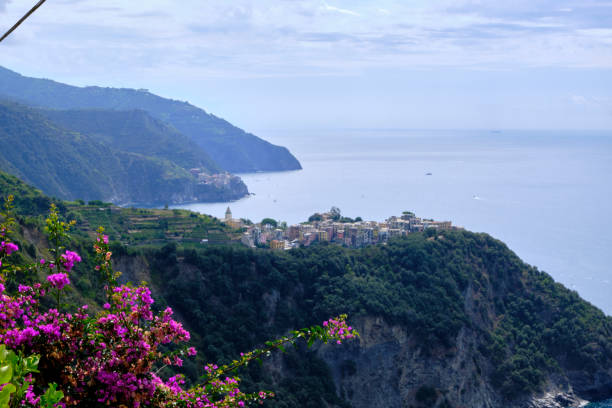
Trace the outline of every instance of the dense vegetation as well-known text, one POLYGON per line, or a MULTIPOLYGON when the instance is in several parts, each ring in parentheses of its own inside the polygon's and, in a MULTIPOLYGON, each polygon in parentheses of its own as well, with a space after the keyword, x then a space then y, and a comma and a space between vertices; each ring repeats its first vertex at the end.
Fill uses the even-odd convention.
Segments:
POLYGON ((38 107, 56 109, 72 109, 143 110, 155 118, 170 125, 197 144, 223 169, 233 173, 242 172, 292 170, 301 168, 299 162, 286 148, 274 145, 234 126, 228 122, 188 103, 162 98, 143 90, 91 87, 81 88, 67 85, 44 79, 27 78, 0 66, 0 96, 38 107))
POLYGON ((237 178, 229 186, 219 187, 209 184, 200 184, 183 166, 190 164, 185 157, 181 166, 161 156, 163 152, 173 150, 173 146, 164 140, 172 140, 168 135, 147 133, 156 140, 148 140, 159 154, 148 156, 143 155, 144 148, 138 152, 121 150, 115 147, 116 142, 105 143, 103 138, 65 130, 34 110, 11 102, 0 102, 0 169, 16 175, 42 189, 46 194, 63 199, 104 200, 119 203, 136 203, 159 204, 189 201, 214 201, 240 198, 248 192, 245 185, 237 178))
POLYGON ((221 172, 219 168, 203 149, 190 139, 164 123, 155 119, 143 110, 120 111, 95 109, 88 110, 40 110, 40 113, 47 117, 53 122, 67 129, 91 136, 97 140, 122 151, 168 160, 185 169, 198 168, 210 174, 221 172))
MULTIPOLYGON (((477 373, 508 401, 538 391, 551 376, 563 378, 588 398, 609 397, 608 390, 597 386, 597 378, 604 378, 612 365, 612 319, 536 269, 525 264, 502 243, 486 235, 462 231, 426 232, 391 241, 388 245, 374 246, 356 250, 333 245, 322 245, 282 252, 249 249, 236 245, 196 245, 183 235, 168 244, 169 229, 181 230, 185 222, 206 225, 231 238, 232 232, 216 220, 180 212, 127 209, 114 212, 98 205, 63 203, 62 210, 67 217, 78 220, 76 227, 84 231, 74 235, 77 249, 89 222, 107 225, 115 242, 111 249, 122 266, 132 265, 124 279, 143 277, 150 282, 159 308, 171 305, 190 331, 200 352, 197 363, 185 362, 184 371, 192 380, 199 376, 198 364, 209 361, 225 361, 273 336, 285 333, 291 328, 307 326, 341 312, 348 312, 352 320, 375 316, 406 330, 419 353, 443 359, 456 353, 456 337, 463 329, 475 333, 478 347, 473 352, 474 361, 484 361, 477 373), (165 215, 169 223, 162 228, 166 237, 155 241, 155 221, 148 225, 151 235, 129 240, 134 223, 147 223, 146 217, 165 215)), ((325 405, 347 406, 347 402, 337 396, 329 366, 312 352, 304 355, 290 351, 285 355, 261 366, 250 365, 244 377, 247 390, 274 389, 279 392, 270 406, 285 407, 299 406, 318 407, 325 405)), ((4 177, 0 190, 21 191, 28 200, 20 205, 34 214, 45 203, 41 195, 9 177, 4 177)), ((95 277, 85 268, 79 268, 73 296, 94 298, 95 277)), ((424 404, 445 392, 424 383, 415 388, 416 401, 424 404)), ((360 368, 348 359, 344 371, 357 374, 360 368)), ((22 220, 23 225, 35 225, 37 218, 31 215, 22 220)), ((92 264, 83 248, 83 266, 92 264)), ((37 248, 25 252, 37 253, 37 248)))
MULTIPOLYGON (((87 251, 87 239, 69 236, 70 231, 77 221, 64 221, 58 208, 52 203, 47 217, 42 221, 41 215, 16 216, 13 210, 13 195, 7 194, 0 212, 0 347, 0 408, 55 408, 71 406, 104 407, 108 406, 154 408, 178 407, 189 408, 236 408, 261 404, 275 393, 267 391, 244 392, 239 388, 240 378, 235 376, 238 369, 269 356, 272 352, 290 345, 311 347, 315 342, 338 344, 356 337, 358 333, 346 323, 346 314, 325 320, 321 326, 314 325, 260 344, 260 348, 235 354, 234 359, 219 364, 209 363, 199 365, 197 384, 185 386, 184 374, 175 373, 197 354, 197 350, 188 344, 191 335, 173 316, 173 308, 155 302, 147 285, 123 284, 117 280, 122 274, 114 270, 111 260, 113 252, 126 254, 120 247, 110 245, 110 238, 100 226, 87 251), (79 293, 72 292, 73 284, 79 293)), ((22 189, 28 198, 37 197, 39 192, 15 184, 10 176, 2 179, 2 195, 22 189)))
POLYGON ((221 359, 265 337, 296 325, 303 325, 343 309, 353 316, 383 316, 386 321, 408 328, 423 351, 435 353, 441 349, 453 350, 455 338, 462 327, 470 327, 480 333, 480 352, 492 364, 483 373, 505 398, 512 399, 538 390, 548 376, 572 371, 592 379, 595 372, 609 369, 612 363, 612 319, 579 298, 577 294, 556 283, 546 274, 524 264, 501 243, 484 234, 455 231, 438 235, 421 233, 393 241, 389 245, 353 250, 333 245, 323 245, 280 253, 233 247, 217 247, 200 250, 178 250, 173 246, 167 246, 155 254, 154 276, 166 301, 176 307, 198 334, 207 358, 221 359), (473 306, 467 307, 466 295, 473 306))

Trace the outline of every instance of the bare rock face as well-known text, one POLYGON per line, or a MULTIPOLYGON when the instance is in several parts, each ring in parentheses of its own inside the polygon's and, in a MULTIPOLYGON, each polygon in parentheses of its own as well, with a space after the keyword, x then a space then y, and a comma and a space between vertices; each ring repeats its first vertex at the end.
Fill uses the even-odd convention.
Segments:
POLYGON ((457 339, 457 343, 452 351, 436 350, 429 354, 424 354, 415 341, 404 328, 389 325, 380 318, 365 318, 355 323, 362 336, 359 340, 341 349, 323 346, 318 353, 330 366, 340 394, 355 407, 410 407, 433 406, 481 407, 485 408, 501 406, 497 394, 479 373, 487 362, 474 359, 476 345, 473 333, 463 328, 457 339))
POLYGON ((414 408, 436 407, 443 408, 476 408, 577 408, 587 405, 588 401, 578 396, 564 378, 551 377, 542 394, 511 402, 505 401, 490 383, 488 375, 492 368, 489 361, 478 352, 480 341, 477 331, 462 328, 453 347, 424 352, 415 338, 409 334, 405 328, 387 324, 382 318, 366 317, 353 322, 361 335, 359 339, 341 347, 322 345, 317 353, 331 368, 338 394, 356 408, 367 407, 391 407, 414 408))

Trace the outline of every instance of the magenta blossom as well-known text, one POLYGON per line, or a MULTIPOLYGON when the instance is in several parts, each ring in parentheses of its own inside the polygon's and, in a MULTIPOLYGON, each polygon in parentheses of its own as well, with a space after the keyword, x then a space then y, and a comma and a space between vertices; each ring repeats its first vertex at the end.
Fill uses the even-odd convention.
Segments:
POLYGON ((19 250, 19 247, 15 244, 10 242, 6 242, 2 241, 0 244, 0 252, 3 252, 7 254, 5 255, 10 255, 14 252, 19 250))
POLYGON ((67 271, 68 272, 70 272, 74 266, 75 262, 81 262, 81 257, 75 252, 67 250, 65 254, 61 256, 62 262, 62 264, 67 271))
POLYGON ((57 274, 48 275, 47 280, 51 285, 51 286, 60 290, 64 288, 65 286, 70 284, 70 281, 67 274, 63 273, 55 273, 57 274))

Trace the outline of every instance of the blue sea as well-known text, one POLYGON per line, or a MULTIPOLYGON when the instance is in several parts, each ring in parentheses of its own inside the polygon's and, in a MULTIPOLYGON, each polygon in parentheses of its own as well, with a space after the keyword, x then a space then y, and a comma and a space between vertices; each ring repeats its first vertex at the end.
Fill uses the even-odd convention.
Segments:
MULTIPOLYGON (((415 212, 418 216, 451 221, 472 231, 485 232, 503 241, 525 261, 545 271, 608 314, 612 314, 612 132, 580 131, 505 131, 336 130, 338 131, 262 132, 258 134, 274 143, 287 146, 302 163, 303 171, 248 174, 240 175, 254 195, 229 204, 235 218, 247 218, 257 222, 267 216, 290 223, 304 222, 311 214, 337 206, 347 216, 379 221, 407 210, 415 212)), ((227 203, 181 205, 181 207, 223 218, 227 203)))
POLYGON ((604 401, 596 403, 589 404, 584 408, 612 408, 612 400, 606 400, 608 401, 604 401))

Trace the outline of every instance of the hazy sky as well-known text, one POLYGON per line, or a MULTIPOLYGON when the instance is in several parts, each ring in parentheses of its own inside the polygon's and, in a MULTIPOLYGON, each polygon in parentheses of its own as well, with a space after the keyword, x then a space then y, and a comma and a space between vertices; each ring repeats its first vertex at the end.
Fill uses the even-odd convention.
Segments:
MULTIPOLYGON (((30 76, 46 77, 73 84, 147 88, 157 94, 191 102, 254 132, 268 129, 385 127, 390 128, 587 128, 612 129, 612 1, 574 0, 456 0, 329 0, 325 1, 281 0, 50 0, 0 47, 0 65, 30 76)), ((0 25, 4 31, 34 4, 35 0, 0 0, 0 25)))

